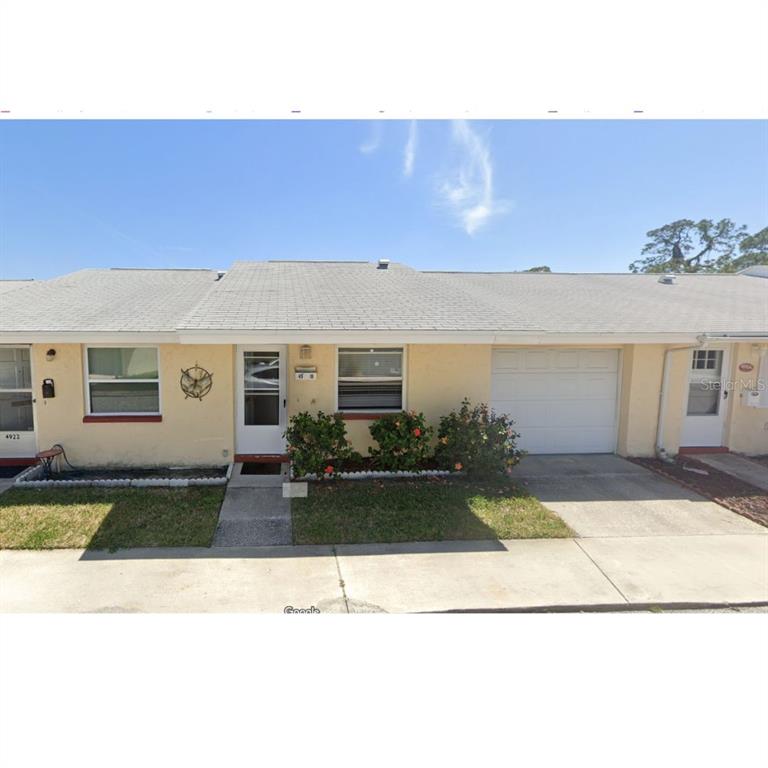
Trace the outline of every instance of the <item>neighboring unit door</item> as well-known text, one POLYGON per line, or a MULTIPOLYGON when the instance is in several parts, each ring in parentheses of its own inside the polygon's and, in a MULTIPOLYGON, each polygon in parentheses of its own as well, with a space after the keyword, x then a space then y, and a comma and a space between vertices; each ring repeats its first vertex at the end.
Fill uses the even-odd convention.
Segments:
POLYGON ((256 347, 238 347, 237 362, 236 452, 240 454, 284 454, 285 443, 283 435, 286 427, 286 388, 285 384, 286 352, 285 347, 260 346, 256 347))
POLYGON ((493 350, 491 405, 496 412, 508 414, 515 422, 514 428, 520 433, 519 446, 533 454, 572 453, 611 453, 615 451, 617 434, 617 399, 619 351, 611 349, 554 349, 528 348, 500 349, 493 350))
POLYGON ((30 458, 35 456, 37 449, 34 422, 30 351, 30 347, 14 347, 0 346, 0 459, 30 458))
POLYGON ((724 384, 724 377, 727 370, 728 356, 726 349, 708 349, 706 350, 693 350, 688 373, 688 388, 685 413, 681 432, 680 445, 686 447, 720 447, 722 443, 726 405, 728 391, 724 384))

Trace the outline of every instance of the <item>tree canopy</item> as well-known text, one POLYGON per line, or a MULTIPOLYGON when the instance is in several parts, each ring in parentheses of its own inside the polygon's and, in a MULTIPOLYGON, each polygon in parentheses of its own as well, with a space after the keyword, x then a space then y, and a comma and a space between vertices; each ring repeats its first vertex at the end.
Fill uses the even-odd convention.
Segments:
POLYGON ((640 252, 643 257, 629 264, 630 271, 636 273, 681 272, 734 272, 758 264, 768 264, 768 227, 753 235, 748 235, 746 226, 735 224, 732 220, 725 218, 716 222, 707 218, 696 222, 689 219, 678 220, 647 232, 648 241, 640 252))
POLYGON ((734 260, 732 265, 735 272, 751 266, 760 265, 768 265, 768 227, 766 227, 755 234, 747 237, 740 243, 740 256, 734 260))

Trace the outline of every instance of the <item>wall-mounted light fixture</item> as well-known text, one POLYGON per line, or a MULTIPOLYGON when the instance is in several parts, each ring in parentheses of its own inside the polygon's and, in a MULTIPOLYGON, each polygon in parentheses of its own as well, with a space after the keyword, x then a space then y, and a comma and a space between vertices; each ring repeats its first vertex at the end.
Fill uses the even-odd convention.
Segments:
POLYGON ((299 357, 303 360, 312 359, 312 349, 310 345, 302 345, 300 348, 300 352, 299 357))
POLYGON ((52 348, 47 350, 46 355, 46 360, 49 361, 53 361, 55 358, 56 354, 56 350, 52 348))

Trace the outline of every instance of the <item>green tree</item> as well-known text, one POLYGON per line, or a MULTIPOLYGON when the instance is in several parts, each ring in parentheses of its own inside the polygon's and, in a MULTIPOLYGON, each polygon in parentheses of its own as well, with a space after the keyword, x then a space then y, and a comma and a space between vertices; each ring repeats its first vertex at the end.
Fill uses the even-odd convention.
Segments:
POLYGON ((551 273, 551 269, 549 266, 543 265, 524 270, 524 272, 539 273, 551 273))
POLYGON ((736 224, 731 220, 726 218, 719 221, 704 219, 697 222, 687 219, 678 220, 646 233, 649 240, 644 246, 640 254, 646 258, 639 259, 628 265, 632 273, 684 272, 714 272, 731 271, 735 255, 741 243, 746 239, 746 226, 736 224))
POLYGON ((732 269, 728 271, 739 271, 748 267, 758 265, 768 265, 768 226, 753 235, 748 236, 742 240, 739 246, 740 256, 732 261, 732 269))

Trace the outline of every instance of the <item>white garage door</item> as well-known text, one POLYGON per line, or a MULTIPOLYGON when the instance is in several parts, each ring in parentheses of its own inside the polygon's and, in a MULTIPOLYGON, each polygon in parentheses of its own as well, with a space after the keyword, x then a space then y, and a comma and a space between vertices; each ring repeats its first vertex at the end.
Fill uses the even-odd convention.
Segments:
POLYGON ((515 422, 515 428, 520 434, 519 445, 530 453, 589 453, 614 452, 616 441, 618 350, 592 349, 556 349, 522 348, 522 349, 494 349, 492 361, 492 406, 495 411, 508 414, 515 422))

